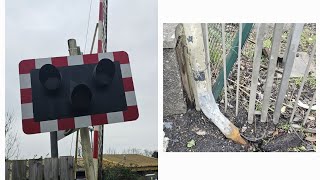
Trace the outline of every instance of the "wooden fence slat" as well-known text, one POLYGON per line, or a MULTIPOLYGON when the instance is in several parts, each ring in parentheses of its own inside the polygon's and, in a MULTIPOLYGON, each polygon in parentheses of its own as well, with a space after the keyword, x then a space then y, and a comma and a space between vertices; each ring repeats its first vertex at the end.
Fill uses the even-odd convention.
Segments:
POLYGON ((261 122, 266 122, 267 118, 268 109, 270 104, 271 90, 272 92, 272 86, 274 79, 274 74, 276 69, 277 61, 279 53, 280 43, 281 41, 284 24, 280 23, 276 23, 274 29, 273 36, 273 40, 271 50, 271 54, 268 67, 267 77, 265 86, 264 91, 262 104, 261 115, 261 122))
POLYGON ((64 157, 60 157, 59 162, 60 180, 70 180, 75 178, 73 178, 74 174, 74 166, 73 168, 74 164, 73 165, 74 161, 74 158, 71 156, 66 156, 64 157))
POLYGON ((5 161, 5 180, 10 180, 11 170, 10 169, 11 161, 5 161))
POLYGON ((292 33, 291 44, 290 42, 290 47, 288 47, 288 52, 287 56, 284 70, 280 86, 279 93, 277 97, 274 114, 273 115, 273 121, 276 125, 279 121, 281 110, 285 96, 287 92, 290 76, 297 50, 299 45, 300 39, 304 24, 302 23, 295 23, 294 26, 292 33))
POLYGON ((12 180, 27 180, 27 168, 26 163, 27 165, 27 160, 16 160, 12 162, 12 180))
POLYGON ((29 162, 29 180, 42 180, 44 175, 43 176, 44 171, 43 173, 44 168, 42 163, 42 159, 30 159, 29 162))
POLYGON ((45 159, 44 160, 44 179, 47 180, 58 180, 59 174, 59 169, 56 168, 59 161, 58 162, 58 158, 47 158, 45 159))
POLYGON ((254 113, 255 109, 256 93, 260 66, 263 43, 263 40, 265 32, 265 28, 266 24, 264 23, 260 24, 256 24, 258 25, 257 29, 256 44, 254 57, 253 64, 252 72, 250 96, 248 114, 248 123, 252 124, 253 122, 254 113))

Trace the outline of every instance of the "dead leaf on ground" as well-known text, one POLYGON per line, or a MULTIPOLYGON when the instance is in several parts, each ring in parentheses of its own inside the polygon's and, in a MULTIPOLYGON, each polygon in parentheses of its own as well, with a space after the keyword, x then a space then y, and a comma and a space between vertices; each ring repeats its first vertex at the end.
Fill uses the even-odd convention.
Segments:
POLYGON ((202 130, 200 130, 196 132, 197 135, 201 135, 202 136, 206 135, 206 131, 202 130))
POLYGON ((195 146, 195 141, 193 139, 187 143, 187 147, 190 148, 194 146, 195 146))
POLYGON ((294 127, 292 128, 299 129, 303 127, 297 124, 291 124, 291 127, 294 127))
POLYGON ((304 139, 311 142, 315 142, 316 141, 316 137, 314 136, 308 136, 304 139))
POLYGON ((281 109, 281 113, 283 114, 286 110, 286 106, 283 106, 281 109))
POLYGON ((312 116, 308 116, 309 120, 314 121, 315 119, 316 118, 312 116))
MULTIPOLYGON (((297 105, 305 109, 309 109, 309 105, 305 104, 299 100, 297 105)), ((311 108, 311 110, 316 110, 316 105, 313 105, 311 108)))
POLYGON ((278 129, 276 128, 277 129, 273 132, 272 136, 274 137, 278 135, 279 133, 278 129))

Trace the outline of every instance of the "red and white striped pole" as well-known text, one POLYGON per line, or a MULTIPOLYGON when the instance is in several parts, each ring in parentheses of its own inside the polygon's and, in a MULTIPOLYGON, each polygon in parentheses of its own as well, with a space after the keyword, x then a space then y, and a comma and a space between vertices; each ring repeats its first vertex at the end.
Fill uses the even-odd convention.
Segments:
MULTIPOLYGON (((101 53, 106 52, 107 46, 106 42, 107 38, 107 16, 108 0, 98 0, 100 1, 99 6, 99 12, 98 31, 98 53, 101 53)), ((99 179, 103 178, 98 175, 98 170, 100 166, 101 169, 103 165, 99 166, 99 154, 102 153, 103 149, 103 125, 99 126, 95 126, 94 129, 94 133, 93 152, 94 164, 96 176, 99 179), (100 142, 100 149, 99 146, 99 140, 100 142)), ((102 163, 102 159, 100 159, 100 163, 102 163)))
POLYGON ((99 126, 94 126, 94 130, 93 143, 93 158, 94 166, 96 177, 98 177, 98 146, 99 140, 98 142, 99 130, 99 126))

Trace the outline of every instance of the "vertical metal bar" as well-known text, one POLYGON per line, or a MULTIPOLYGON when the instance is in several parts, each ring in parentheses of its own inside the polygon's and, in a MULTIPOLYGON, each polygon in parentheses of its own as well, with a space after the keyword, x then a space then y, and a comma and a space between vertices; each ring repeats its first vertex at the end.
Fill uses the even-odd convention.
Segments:
POLYGON ((225 84, 224 88, 225 102, 224 100, 225 106, 225 112, 227 111, 227 107, 228 103, 227 98, 227 79, 226 75, 227 77, 226 73, 227 75, 226 70, 226 53, 225 38, 225 25, 226 24, 222 23, 222 40, 223 52, 222 57, 223 55, 223 66, 224 70, 223 68, 224 74, 224 86, 225 84))
POLYGON ((316 95, 316 93, 314 93, 314 94, 311 101, 309 105, 309 108, 306 113, 303 121, 303 127, 305 125, 307 120, 312 107, 315 101, 316 95))
POLYGON ((240 78, 240 74, 241 58, 241 50, 242 34, 242 23, 239 23, 239 35, 238 52, 238 60, 237 77, 237 81, 236 98, 236 116, 238 115, 238 111, 239 107, 238 108, 239 102, 239 92, 240 78))
POLYGON ((51 150, 51 157, 53 158, 57 158, 58 156, 58 148, 57 135, 57 131, 53 131, 55 132, 50 132, 50 136, 51 150))
POLYGON ((300 23, 295 23, 297 24, 294 24, 292 36, 290 46, 288 49, 288 53, 283 74, 281 81, 279 92, 276 102, 275 110, 273 116, 273 121, 276 125, 279 121, 282 106, 288 87, 289 80, 294 61, 299 44, 300 40, 300 38, 303 28, 304 24, 300 23))
MULTIPOLYGON (((98 53, 108 52, 107 51, 107 31, 108 11, 108 0, 99 0, 100 2, 99 7, 98 36, 98 49, 97 47, 98 53)), ((102 169, 103 158, 103 135, 104 137, 103 131, 104 127, 105 126, 101 125, 97 127, 94 128, 99 130, 98 131, 94 130, 94 136, 98 136, 102 137, 102 138, 98 138, 94 140, 94 147, 98 147, 98 144, 102 144, 101 148, 97 149, 94 149, 95 152, 98 151, 98 157, 95 157, 94 161, 95 171, 96 178, 101 179, 102 179, 102 169)))
POLYGON ((75 151, 74 166, 74 179, 76 179, 77 167, 77 163, 78 151, 78 147, 79 139, 78 141, 79 135, 79 129, 77 129, 76 134, 76 144, 75 151))
POLYGON ((265 28, 266 24, 264 23, 257 25, 257 29, 256 44, 254 57, 253 64, 252 72, 250 96, 248 114, 248 123, 252 124, 253 122, 254 113, 255 109, 256 93, 260 66, 263 43, 263 40, 265 32, 265 28))
POLYGON ((268 109, 270 104, 270 101, 272 86, 274 79, 274 75, 277 63, 277 59, 278 59, 280 45, 284 24, 277 24, 279 23, 275 24, 273 35, 273 40, 271 50, 271 54, 268 67, 267 77, 265 86, 264 90, 264 94, 263 98, 261 114, 261 122, 266 122, 267 118, 268 109))
POLYGON ((315 54, 316 46, 316 42, 314 42, 314 44, 311 55, 308 62, 307 66, 305 70, 304 76, 299 89, 295 102, 292 112, 290 119, 290 123, 292 122, 297 106, 302 91, 306 80, 309 73, 309 69, 311 64, 312 64, 313 58, 315 54))
MULTIPOLYGON (((202 23, 201 25, 203 37, 205 51, 206 57, 205 61, 208 71, 206 71, 208 74, 208 78, 209 76, 211 80, 211 69, 212 68, 209 68, 211 60, 210 61, 209 46, 208 29, 207 23, 202 23)), ((209 80, 207 85, 210 89, 212 88, 211 83, 211 81, 210 82, 209 80)))
POLYGON ((91 47, 90 54, 92 54, 94 46, 96 35, 98 28, 99 23, 96 23, 96 25, 93 38, 91 47))
MULTIPOLYGON (((226 70, 227 68, 227 75, 230 74, 231 71, 233 66, 236 61, 237 57, 237 53, 238 39, 238 35, 237 33, 233 41, 232 42, 231 48, 226 58, 227 65, 226 70)), ((223 67, 221 67, 221 69, 219 72, 219 74, 213 86, 212 91, 214 95, 215 100, 217 100, 219 97, 224 86, 224 80, 223 82, 224 72, 223 67)), ((242 41, 241 43, 242 47, 243 47, 251 31, 253 24, 251 23, 245 23, 243 24, 242 35, 242 41)))
POLYGON ((101 125, 99 129, 100 129, 99 140, 98 139, 99 143, 99 151, 98 166, 98 180, 102 180, 103 179, 102 174, 103 176, 103 144, 104 140, 103 142, 104 132, 104 126, 101 125))
POLYGON ((289 45, 290 47, 292 37, 294 24, 291 24, 289 32, 287 39, 286 48, 284 53, 283 62, 284 67, 285 65, 285 64, 289 50, 289 45))

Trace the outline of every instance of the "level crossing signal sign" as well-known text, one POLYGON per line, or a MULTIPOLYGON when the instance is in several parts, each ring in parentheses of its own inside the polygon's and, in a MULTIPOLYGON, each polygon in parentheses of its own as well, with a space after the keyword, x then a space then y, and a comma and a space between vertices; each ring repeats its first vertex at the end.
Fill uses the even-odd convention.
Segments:
POLYGON ((136 120, 139 116, 128 54, 122 50, 118 52, 112 52, 82 55, 34 59, 22 60, 19 64, 19 72, 23 131, 27 134, 31 134, 65 130, 114 123, 132 121, 136 120))

